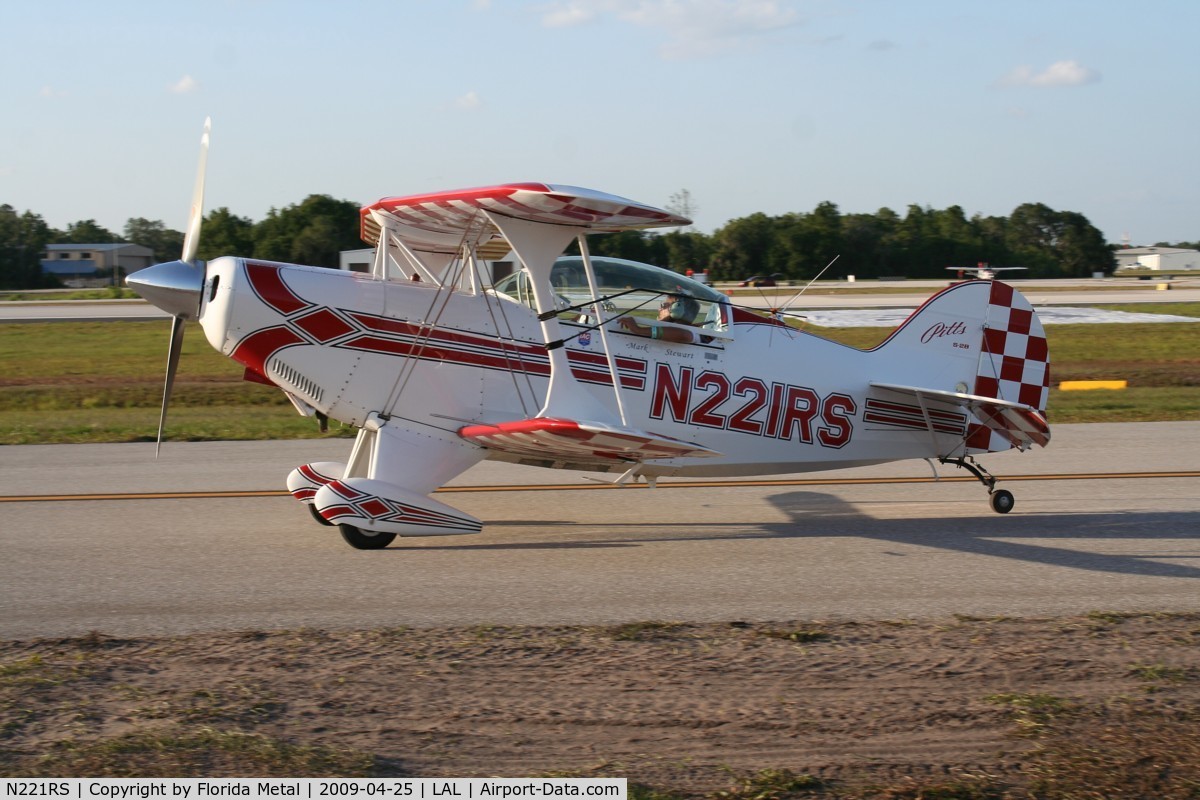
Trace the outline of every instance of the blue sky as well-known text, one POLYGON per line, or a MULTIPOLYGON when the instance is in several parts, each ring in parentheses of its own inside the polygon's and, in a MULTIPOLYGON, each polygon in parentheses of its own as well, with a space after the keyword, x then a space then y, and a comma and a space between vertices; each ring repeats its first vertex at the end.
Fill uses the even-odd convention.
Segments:
POLYGON ((162 2, 42 0, 1 5, 0 202, 40 214, 54 227, 89 218, 119 233, 130 216, 157 219, 178 230, 185 224, 203 119, 214 118, 206 203, 257 220, 314 192, 365 204, 381 197, 517 181, 541 181, 585 186, 661 206, 683 188, 693 197, 697 229, 709 232, 737 216, 811 211, 820 201, 834 201, 844 213, 960 205, 967 214, 1006 215, 1024 201, 1082 213, 1114 243, 1127 234, 1134 244, 1200 240, 1200 4, 1190 0, 992 0, 345 0, 338 2, 219 0, 162 2))

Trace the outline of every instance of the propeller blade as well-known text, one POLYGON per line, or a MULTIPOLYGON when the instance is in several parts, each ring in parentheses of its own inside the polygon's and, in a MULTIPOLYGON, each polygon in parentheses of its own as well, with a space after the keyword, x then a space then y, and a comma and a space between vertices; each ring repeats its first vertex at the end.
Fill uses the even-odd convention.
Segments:
POLYGON ((156 460, 160 454, 168 408, 181 352, 184 327, 187 319, 198 319, 206 273, 205 266, 196 260, 203 212, 205 177, 212 118, 205 118, 196 180, 180 260, 156 265, 141 270, 126 278, 126 283, 145 299, 173 316, 162 402, 156 441, 156 460))
POLYGON ((167 411, 181 352, 185 319, 181 316, 174 316, 173 321, 169 346, 167 369, 165 378, 162 403, 156 441, 156 460, 160 453, 167 411))
POLYGON ((203 215, 204 191, 207 158, 210 138, 211 118, 206 118, 201 141, 201 148, 196 180, 185 235, 181 258, 183 262, 191 263, 195 261, 199 243, 199 235, 203 215))

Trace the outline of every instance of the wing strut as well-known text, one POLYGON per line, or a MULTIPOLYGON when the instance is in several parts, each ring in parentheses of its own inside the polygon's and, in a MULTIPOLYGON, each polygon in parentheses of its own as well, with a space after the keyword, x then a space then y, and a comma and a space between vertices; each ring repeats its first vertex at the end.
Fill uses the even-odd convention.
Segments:
MULTIPOLYGON (((550 276, 554 261, 576 235, 578 229, 570 226, 550 225, 503 216, 485 209, 484 213, 501 232, 521 262, 528 271, 544 342, 551 342, 562 338, 557 316, 547 313, 556 307, 550 276)), ((620 424, 619 420, 580 383, 574 378, 565 347, 547 350, 551 368, 550 381, 544 406, 538 413, 538 417, 581 419, 607 424, 620 424)))
POLYGON ((598 328, 612 381, 614 394, 621 423, 624 427, 628 425, 627 417, 620 390, 620 379, 617 369, 616 361, 608 342, 601 301, 585 235, 581 233, 577 238, 592 299, 593 314, 599 323, 598 328))

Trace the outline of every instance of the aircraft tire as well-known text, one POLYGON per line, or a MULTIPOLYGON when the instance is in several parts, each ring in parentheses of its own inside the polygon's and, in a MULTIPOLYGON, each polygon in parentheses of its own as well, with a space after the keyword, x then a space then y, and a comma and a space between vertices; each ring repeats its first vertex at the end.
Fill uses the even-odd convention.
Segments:
POLYGON ((355 549, 364 550, 382 549, 390 545, 397 535, 392 533, 365 531, 347 524, 338 525, 341 535, 345 542, 355 549))
POLYGON ((1015 499, 1011 492, 1002 489, 994 491, 989 498, 992 510, 1000 514, 1005 514, 1012 510, 1015 504, 1015 499))
POLYGON ((328 521, 321 515, 313 504, 306 504, 311 516, 320 524, 324 526, 332 526, 334 523, 328 521))

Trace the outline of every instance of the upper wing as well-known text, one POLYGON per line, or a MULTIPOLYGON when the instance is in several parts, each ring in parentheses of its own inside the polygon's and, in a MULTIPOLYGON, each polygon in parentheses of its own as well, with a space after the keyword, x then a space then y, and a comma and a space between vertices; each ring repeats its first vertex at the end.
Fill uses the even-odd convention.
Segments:
POLYGON ((402 197, 384 198, 361 209, 361 233, 364 241, 374 244, 380 236, 380 225, 374 215, 383 214, 402 227, 404 241, 417 249, 443 251, 456 249, 467 236, 479 244, 504 241, 500 231, 480 212, 486 210, 499 215, 532 222, 589 229, 595 231, 613 231, 691 224, 687 218, 624 198, 585 188, 537 183, 515 183, 495 186, 402 197))
POLYGON ((721 454, 704 446, 641 430, 598 423, 559 418, 536 417, 493 425, 471 425, 458 430, 461 437, 484 447, 512 455, 577 464, 591 464, 608 469, 615 462, 640 462, 650 460, 689 457, 713 457, 721 454))

